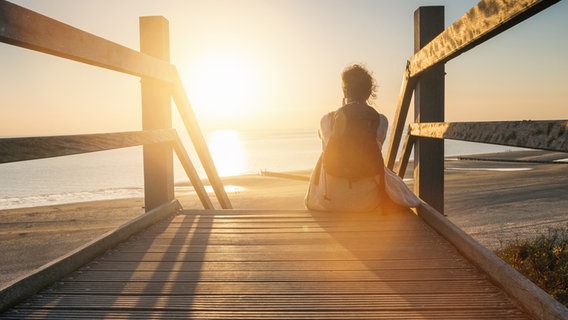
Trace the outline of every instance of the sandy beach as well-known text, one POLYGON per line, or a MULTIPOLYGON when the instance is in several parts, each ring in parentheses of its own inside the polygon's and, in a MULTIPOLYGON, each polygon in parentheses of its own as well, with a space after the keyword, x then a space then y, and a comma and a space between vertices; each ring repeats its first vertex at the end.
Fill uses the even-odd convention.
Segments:
MULTIPOLYGON (((556 161, 568 158, 567 154, 533 151, 478 155, 473 159, 448 159, 446 163, 445 188, 445 209, 447 217, 487 247, 494 249, 500 247, 500 242, 512 239, 528 237, 544 231, 548 228, 568 223, 568 163, 556 161)), ((40 266, 105 232, 126 222, 144 211, 142 198, 120 200, 89 202, 42 207, 15 209, 0 211, 0 282, 3 284, 40 266)), ((223 178, 230 199, 235 209, 304 209, 303 198, 308 185, 306 180, 256 174, 223 178)), ((198 209, 202 207, 197 198, 181 188, 177 196, 185 209, 198 209)), ((297 176, 308 178, 310 170, 292 172, 297 176)), ((407 175, 411 176, 410 168, 407 175)))

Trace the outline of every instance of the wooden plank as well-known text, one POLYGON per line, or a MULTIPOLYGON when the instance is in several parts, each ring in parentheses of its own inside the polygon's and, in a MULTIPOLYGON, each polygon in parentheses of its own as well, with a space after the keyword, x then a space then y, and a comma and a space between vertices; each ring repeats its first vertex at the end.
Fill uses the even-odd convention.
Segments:
POLYGON ((475 122, 447 123, 431 123, 411 124, 411 129, 410 133, 415 136, 442 139, 450 139, 467 141, 511 146, 555 151, 568 152, 568 120, 558 120, 554 121, 519 121, 475 122))
MULTIPOLYGON (((120 245, 115 250, 122 252, 141 253, 186 252, 191 249, 192 252, 197 253, 264 253, 269 249, 268 251, 278 252, 281 254, 297 254, 315 251, 320 252, 346 252, 346 249, 338 242, 332 242, 312 245, 308 248, 287 244, 269 246, 265 245, 192 245, 187 244, 175 245, 155 244, 147 242, 143 243, 134 242, 120 245)), ((399 241, 398 240, 385 241, 385 248, 389 248, 389 251, 403 250, 404 251, 412 251, 407 248, 416 245, 415 251, 428 251, 434 246, 438 246, 447 250, 452 247, 446 242, 433 240, 425 241, 425 243, 417 244, 413 241, 399 241)), ((369 247, 361 244, 358 248, 352 244, 350 252, 356 252, 372 254, 378 250, 369 247)))
MULTIPOLYGON (((215 234, 244 234, 289 233, 325 233, 348 232, 377 232, 384 231, 386 228, 374 225, 361 225, 343 226, 339 225, 319 226, 312 226, 312 227, 300 225, 275 227, 269 226, 256 227, 252 226, 230 226, 222 227, 210 225, 211 226, 195 226, 193 229, 192 226, 179 227, 173 226, 158 233, 166 236, 178 233, 193 231, 194 234, 200 233, 215 234)), ((406 226, 397 226, 396 231, 410 230, 415 231, 423 228, 415 228, 413 229, 406 226)))
POLYGON ((151 271, 168 270, 175 271, 190 270, 229 271, 233 270, 240 271, 248 271, 259 270, 263 271, 318 270, 378 270, 417 269, 433 269, 466 268, 471 266, 463 259, 457 258, 451 259, 447 257, 436 259, 420 259, 414 257, 410 259, 380 259, 360 261, 356 259, 348 260, 327 260, 325 264, 318 260, 288 261, 240 261, 236 262, 226 261, 151 261, 145 260, 142 262, 138 261, 112 260, 103 259, 94 261, 85 267, 85 270, 112 271, 151 271))
POLYGON ((398 319, 411 320, 438 319, 467 320, 477 320, 486 319, 490 320, 503 319, 527 320, 528 318, 518 310, 504 309, 442 310, 360 310, 354 311, 336 309, 330 310, 282 311, 265 311, 261 313, 254 311, 230 310, 231 311, 187 310, 180 311, 174 310, 159 311, 143 310, 137 311, 116 309, 106 310, 44 310, 28 309, 15 310, 7 315, 12 319, 54 319, 58 320, 65 319, 159 319, 250 319, 284 319, 288 320, 303 319, 343 319, 394 320, 398 319))
POLYGON ((409 59, 408 69, 410 77, 416 77, 433 66, 444 63, 512 27, 554 4, 560 0, 518 0, 514 1, 504 0, 482 0, 432 41, 409 59))
POLYGON ((182 143, 178 135, 173 144, 174 150, 188 177, 204 208, 207 209, 215 209, 202 182, 185 148, 182 143))
POLYGON ((2 0, 0 4, 0 41, 10 44, 76 61, 121 72, 143 77, 149 77, 173 83, 177 80, 174 67, 169 63, 99 37, 9 2, 2 0))
POLYGON ((119 243, 127 239, 134 234, 154 223, 176 212, 180 206, 177 201, 172 201, 142 215, 126 223, 115 229, 104 234, 90 242, 55 260, 39 268, 0 287, 0 312, 58 280, 64 276, 75 270, 119 243))
MULTIPOLYGON (((418 197, 431 205, 439 211, 444 213, 444 141, 429 139, 416 139, 414 147, 414 193, 418 197)), ((445 121, 444 104, 445 96, 445 68, 443 64, 439 64, 420 74, 414 93, 414 123, 445 121)), ((444 30, 444 6, 428 6, 418 8, 414 14, 414 44, 415 52, 418 52, 433 39, 444 30)))
POLYGON ((402 148, 402 153, 393 171, 400 177, 404 178, 407 168, 408 164, 416 138, 409 133, 405 136, 405 141, 402 148))
MULTIPOLYGON (((223 282, 211 282, 201 281, 192 287, 192 293, 196 295, 204 295, 217 294, 221 292, 225 294, 240 294, 244 295, 257 294, 263 295, 284 294, 315 295, 327 292, 333 294, 407 294, 418 293, 425 294, 429 293, 433 294, 440 293, 440 288, 449 293, 479 293, 496 292, 500 291, 486 280, 430 280, 422 279, 417 281, 406 280, 385 282, 378 281, 357 283, 349 282, 324 281, 317 283, 317 286, 307 285, 301 282, 280 282, 276 281, 266 282, 241 282, 237 281, 223 282)), ((174 295, 182 285, 174 281, 161 283, 155 282, 108 282, 58 282, 52 287, 52 291, 58 294, 68 294, 72 295, 81 294, 107 294, 111 293, 129 295, 140 295, 146 293, 169 295, 174 295)))
POLYGON ((417 78, 410 78, 407 69, 404 75, 400 94, 397 103, 396 110, 393 122, 393 128, 390 136, 387 153, 385 160, 385 164, 388 168, 393 169, 400 144, 402 138, 402 134, 406 126, 406 120, 411 101, 417 81, 417 78))
MULTIPOLYGON (((381 295, 334 294, 329 296, 324 293, 318 295, 305 296, 289 295, 232 295, 196 296, 191 299, 192 310, 223 311, 282 311, 336 310, 339 303, 342 310, 359 311, 369 310, 370 308, 396 310, 433 310, 494 309, 514 308, 501 293, 453 294, 437 294, 381 295)), ((184 295, 174 296, 161 296, 147 295, 139 297, 106 295, 98 295, 85 299, 80 295, 75 296, 71 295, 38 296, 29 302, 39 305, 46 309, 57 308, 76 310, 103 309, 99 306, 113 305, 116 309, 145 310, 149 305, 155 310, 181 311, 187 310, 188 296, 184 295)))
MULTIPOLYGON (((136 241, 153 241, 157 244, 162 244, 183 245, 189 241, 193 244, 198 245, 266 245, 268 250, 274 246, 289 243, 290 239, 295 236, 294 243, 300 246, 314 245, 318 243, 331 244, 339 243, 353 245, 363 242, 370 246, 379 246, 390 243, 384 240, 398 241, 402 241, 406 238, 404 232, 395 231, 381 236, 376 236, 377 232, 369 233, 361 233, 357 234, 351 233, 337 234, 333 236, 325 233, 315 233, 308 235, 299 236, 299 234, 281 234, 277 233, 257 235, 253 234, 242 234, 239 236, 228 234, 217 234, 213 235, 207 234, 197 234, 187 238, 167 236, 163 236, 146 238, 145 236, 137 236, 136 241)), ((423 237, 419 238, 413 235, 413 239, 418 240, 424 239, 429 244, 431 240, 423 237)))
POLYGON ((470 236, 447 219, 433 208, 424 202, 418 215, 426 222, 453 244, 466 258, 477 266, 491 278, 501 288, 521 305, 524 310, 536 319, 568 319, 568 309, 514 269, 504 261, 500 259, 492 252, 478 243, 470 236))
POLYGON ((173 141, 176 137, 175 131, 172 129, 168 130, 157 130, 100 134, 37 137, 15 138, 6 138, 0 139, 0 163, 4 163, 70 155, 136 146, 147 144, 152 144, 173 141))
POLYGON ((455 259, 460 256, 453 250, 447 250, 439 249, 430 251, 424 250, 401 250, 381 248, 374 251, 360 251, 354 250, 348 251, 326 252, 312 252, 308 250, 298 253, 269 253, 268 250, 263 253, 236 252, 234 253, 207 253, 178 251, 162 252, 164 253, 154 252, 143 253, 141 252, 121 252, 120 255, 116 254, 110 254, 104 257, 104 261, 136 261, 142 259, 146 261, 160 261, 167 262, 182 261, 186 262, 195 261, 230 261, 234 262, 245 261, 286 261, 290 260, 299 261, 306 261, 347 260, 360 259, 364 260, 397 259, 442 259, 446 258, 455 259))
MULTIPOLYGON (((452 280, 476 280, 487 279, 487 276, 480 273, 474 268, 468 269, 445 269, 435 270, 431 269, 417 270, 370 270, 361 271, 353 270, 342 271, 338 270, 321 271, 323 270, 311 271, 305 270, 281 272, 275 271, 262 271, 258 270, 248 271, 217 271, 211 272, 206 270, 175 272, 169 271, 165 272, 99 271, 90 271, 86 273, 74 273, 63 281, 84 282, 112 282, 117 281, 126 282, 166 282, 173 281, 179 283, 191 283, 203 281, 212 282, 240 281, 245 282, 266 282, 277 281, 284 282, 288 281, 310 283, 309 286, 321 281, 348 282, 363 282, 382 281, 386 282, 404 280, 410 280, 417 281, 422 279, 448 281, 452 280)), ((230 258, 222 261, 232 261, 230 258)))

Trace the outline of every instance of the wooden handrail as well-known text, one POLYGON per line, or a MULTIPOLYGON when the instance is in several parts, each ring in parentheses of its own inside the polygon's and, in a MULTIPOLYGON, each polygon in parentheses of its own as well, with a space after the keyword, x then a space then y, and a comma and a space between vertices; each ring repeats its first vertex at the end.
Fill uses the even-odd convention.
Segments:
POLYGON ((393 128, 390 137, 387 153, 385 159, 385 165, 389 168, 393 169, 405 126, 406 121, 411 101, 417 81, 417 78, 411 78, 408 76, 408 72, 405 72, 402 83, 400 95, 397 104, 395 116, 394 115, 393 128))
POLYGON ((96 134, 59 136, 8 138, 0 138, 0 163, 5 163, 70 155, 137 146, 147 144, 169 142, 174 141, 177 135, 174 129, 160 130, 96 134))
POLYGON ((507 294, 518 302, 527 312, 531 316, 535 319, 558 320, 565 319, 568 315, 568 310, 559 302, 518 272, 488 249, 484 247, 454 224, 442 214, 425 202, 421 204, 421 210, 417 210, 416 214, 422 218, 432 229, 443 235, 447 240, 451 242, 462 255, 472 262, 490 278, 495 283, 499 285, 507 294))
POLYGON ((189 157, 175 129, 161 129, 159 130, 151 130, 131 132, 58 136, 7 138, 0 139, 0 163, 6 163, 81 154, 152 144, 171 143, 196 193, 205 209, 215 209, 198 174, 189 157))
POLYGON ((10 44, 76 61, 120 72, 142 77, 149 77, 172 83, 176 80, 174 67, 169 63, 73 27, 25 8, 6 1, 0 0, 0 41, 10 44))
POLYGON ((514 1, 500 0, 482 0, 459 19, 408 60, 408 77, 415 77, 437 64, 444 63, 514 26, 561 0, 518 0, 514 1))
POLYGON ((0 139, 0 163, 5 163, 58 157, 132 147, 151 144, 171 143, 193 187, 205 209, 214 209, 206 190, 185 149, 177 132, 173 129, 154 130, 94 134, 59 136, 12 138, 6 138, 0 139))
POLYGON ((409 133, 413 136, 441 139, 449 139, 501 145, 564 152, 568 152, 568 120, 557 120, 555 121, 514 121, 492 122, 472 122, 450 123, 419 123, 411 124, 409 133))
POLYGON ((459 19, 409 59, 404 73, 401 91, 397 104, 385 164, 392 169, 396 161, 398 150, 406 125, 405 123, 414 89, 421 73, 441 63, 445 63, 463 53, 547 8, 561 0, 520 0, 516 1, 494 0, 482 0, 459 19))
MULTIPOLYGON (((6 43, 80 62, 144 78, 149 78, 169 84, 170 92, 177 106, 210 182, 222 207, 228 209, 232 207, 217 171, 190 104, 175 66, 166 61, 107 40, 4 0, 0 0, 0 42, 6 43)), ((98 140, 104 136, 92 137, 98 140)))

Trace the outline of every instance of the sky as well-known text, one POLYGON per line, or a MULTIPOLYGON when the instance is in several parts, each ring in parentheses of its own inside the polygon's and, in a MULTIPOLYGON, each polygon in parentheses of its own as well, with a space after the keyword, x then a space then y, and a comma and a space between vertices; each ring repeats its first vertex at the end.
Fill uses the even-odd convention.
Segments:
MULTIPOLYGON (((283 130, 316 129, 323 114, 340 106, 342 95, 339 75, 345 66, 362 62, 372 71, 379 87, 374 106, 392 121, 407 59, 413 55, 413 13, 418 6, 445 5, 445 18, 447 27, 478 2, 471 0, 353 0, 159 0, 82 0, 14 0, 12 2, 99 36, 137 50, 139 46, 139 16, 163 16, 169 21, 171 53, 171 61, 177 67, 200 125, 205 132, 227 129, 246 130, 283 130)), ((568 78, 568 18, 568 2, 562 1, 446 64, 446 121, 546 120, 567 118, 568 96, 565 86, 568 78)), ((51 135, 141 130, 140 79, 135 77, 0 43, 0 136, 51 135)), ((176 116, 174 123, 178 129, 183 126, 176 116)))

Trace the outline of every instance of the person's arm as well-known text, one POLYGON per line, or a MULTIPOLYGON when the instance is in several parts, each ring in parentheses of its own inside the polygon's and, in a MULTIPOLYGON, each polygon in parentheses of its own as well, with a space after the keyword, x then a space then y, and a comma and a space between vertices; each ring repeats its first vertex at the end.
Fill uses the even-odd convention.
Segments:
POLYGON ((331 133, 331 123, 334 112, 329 112, 321 118, 320 123, 319 135, 321 140, 322 140, 322 150, 326 145, 329 140, 331 133))
POLYGON ((382 114, 380 114, 380 122, 378 127, 377 128, 377 135, 376 139, 378 144, 382 147, 383 144, 386 138, 386 136, 388 128, 388 121, 387 117, 382 114))

